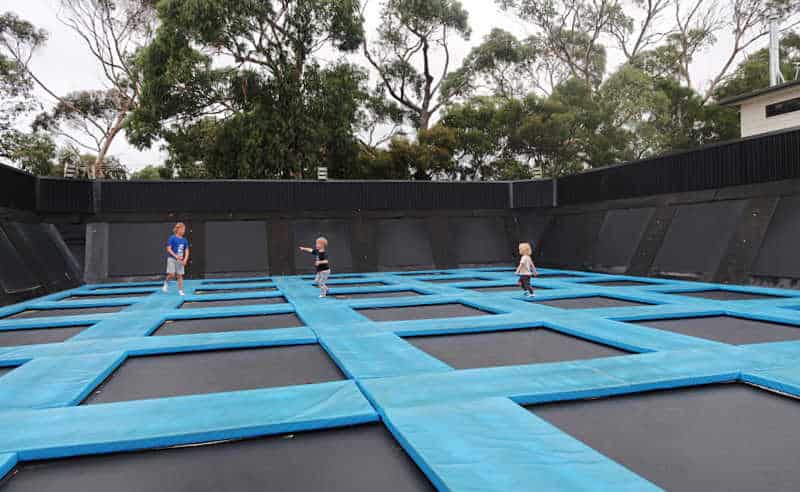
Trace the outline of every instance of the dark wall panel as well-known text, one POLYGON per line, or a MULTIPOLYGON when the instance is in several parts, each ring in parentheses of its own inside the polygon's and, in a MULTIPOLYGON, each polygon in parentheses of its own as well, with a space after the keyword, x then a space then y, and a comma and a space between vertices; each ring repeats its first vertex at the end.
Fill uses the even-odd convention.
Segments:
POLYGON ((549 214, 545 214, 537 211, 538 212, 528 212, 522 213, 516 216, 516 220, 518 224, 519 237, 517 242, 528 242, 532 244, 535 256, 537 256, 540 250, 543 237, 553 220, 553 216, 549 214))
POLYGON ((28 267, 24 259, 23 255, 18 252, 15 246, 10 240, 2 226, 0 226, 0 285, 5 293, 13 294, 35 290, 41 286, 38 280, 34 274, 28 267))
POLYGON ((205 273, 269 272, 269 257, 268 248, 267 225, 266 221, 210 221, 205 224, 205 273))
POLYGON ((20 210, 33 210, 36 205, 36 177, 11 167, 0 164, 0 207, 5 207, 20 210))
POLYGON ((428 227, 426 219, 408 219, 389 219, 377 221, 377 229, 375 247, 379 266, 386 269, 415 267, 424 268, 431 268, 435 264, 428 227))
POLYGON ((554 193, 555 189, 553 180, 537 180, 533 181, 514 182, 513 186, 512 193, 513 198, 512 203, 512 208, 533 208, 544 207, 546 208, 554 206, 554 193))
POLYGON ((761 276, 800 278, 800 228, 800 196, 782 197, 770 223, 764 241, 752 270, 753 274, 761 276))
POLYGON ((458 217, 450 220, 450 233, 451 239, 450 248, 452 255, 460 265, 483 264, 494 263, 513 262, 516 249, 513 238, 507 227, 506 217, 458 217))
POLYGON ((317 237, 325 237, 329 243, 328 251, 333 272, 348 272, 353 270, 353 264, 351 238, 351 228, 349 222, 342 220, 316 220, 314 221, 300 221, 292 223, 293 249, 295 257, 295 268, 298 273, 309 273, 315 270, 313 256, 299 251, 298 245, 313 247, 317 237))
POLYGON ((219 213, 242 212, 258 212, 270 210, 380 210, 403 209, 507 209, 509 205, 509 183, 402 181, 223 181, 185 181, 103 182, 100 197, 100 212, 215 212, 219 213))
POLYGON ((53 291, 69 288, 79 285, 82 280, 82 272, 77 262, 61 237, 57 229, 52 224, 14 222, 6 224, 4 228, 9 238, 26 260, 27 264, 31 269, 45 284, 48 290, 53 291))
POLYGON ((94 182, 88 181, 46 178, 39 178, 37 194, 37 209, 41 212, 74 213, 92 213, 94 209, 94 182))
POLYGON ((649 208, 609 210, 598 235, 592 263, 595 268, 622 273, 626 271, 641 241, 643 235, 653 215, 655 208, 649 208))
MULTIPOLYGON (((171 234, 174 223, 170 222, 160 222, 156 223, 110 223, 109 228, 108 249, 109 277, 150 276, 164 273, 166 269, 166 244, 171 234)), ((189 235, 190 245, 191 249, 191 236, 189 235)))
POLYGON ((555 216, 551 225, 542 237, 539 255, 539 261, 545 266, 560 266, 578 268, 582 268, 591 261, 592 253, 599 230, 603 222, 605 211, 562 215, 555 216))
POLYGON ((685 274, 694 275, 706 279, 712 278, 718 269, 721 261, 727 250, 745 206, 745 200, 730 201, 684 205, 678 207, 671 224, 653 264, 652 271, 658 274, 685 274))

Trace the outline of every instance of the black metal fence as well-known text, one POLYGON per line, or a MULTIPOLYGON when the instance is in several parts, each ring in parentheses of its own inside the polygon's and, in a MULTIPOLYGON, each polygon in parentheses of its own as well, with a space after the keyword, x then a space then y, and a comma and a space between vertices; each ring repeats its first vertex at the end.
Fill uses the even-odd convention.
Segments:
POLYGON ((658 194, 687 192, 800 178, 800 130, 793 130, 729 142, 627 164, 594 170, 558 180, 558 204, 561 205, 628 198, 658 194))
POLYGON ((157 212, 251 212, 297 210, 387 210, 536 208, 671 193, 677 193, 800 178, 800 129, 730 142, 632 163, 594 170, 561 179, 509 182, 346 181, 190 181, 110 181, 94 182, 35 177, 6 166, 0 166, 0 206, 25 210, 37 210, 48 213, 157 212))

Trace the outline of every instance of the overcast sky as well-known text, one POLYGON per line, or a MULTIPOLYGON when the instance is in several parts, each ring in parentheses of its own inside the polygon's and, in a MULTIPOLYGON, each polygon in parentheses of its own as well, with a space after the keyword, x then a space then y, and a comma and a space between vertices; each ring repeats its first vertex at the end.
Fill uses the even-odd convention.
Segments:
MULTIPOLYGON (((57 93, 62 94, 77 90, 103 87, 101 76, 92 56, 88 53, 79 37, 59 22, 56 16, 58 0, 2 0, 0 11, 11 11, 49 32, 49 41, 33 60, 32 69, 57 93)), ((503 28, 521 37, 532 34, 529 27, 523 22, 506 13, 499 11, 492 0, 461 0, 469 13, 472 35, 469 41, 455 43, 453 47, 454 60, 458 62, 495 27, 503 28)), ((127 144, 124 138, 118 137, 112 147, 112 154, 118 157, 130 170, 134 171, 150 164, 160 164, 165 158, 159 148, 141 152, 127 144)), ((716 67, 717 63, 727 50, 731 40, 721 37, 714 48, 701 55, 693 68, 693 79, 698 80, 707 79, 716 67)), ((379 0, 370 0, 367 16, 367 34, 377 25, 379 0)), ((609 69, 619 64, 620 57, 612 52, 609 62, 609 69)), ((47 95, 42 94, 42 100, 48 101, 47 95)), ((766 39, 758 47, 766 46, 766 39)))

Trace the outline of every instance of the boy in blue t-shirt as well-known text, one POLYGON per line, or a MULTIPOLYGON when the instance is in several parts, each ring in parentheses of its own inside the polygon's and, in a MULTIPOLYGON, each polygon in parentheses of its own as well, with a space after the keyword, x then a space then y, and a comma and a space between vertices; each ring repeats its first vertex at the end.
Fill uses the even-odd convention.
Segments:
POLYGON ((183 285, 183 279, 185 267, 189 259, 189 242, 184 237, 186 230, 186 225, 180 222, 174 226, 173 230, 174 234, 169 238, 166 246, 167 258, 167 264, 166 269, 167 275, 163 287, 163 292, 168 292, 168 282, 177 276, 179 292, 179 296, 184 296, 183 285))

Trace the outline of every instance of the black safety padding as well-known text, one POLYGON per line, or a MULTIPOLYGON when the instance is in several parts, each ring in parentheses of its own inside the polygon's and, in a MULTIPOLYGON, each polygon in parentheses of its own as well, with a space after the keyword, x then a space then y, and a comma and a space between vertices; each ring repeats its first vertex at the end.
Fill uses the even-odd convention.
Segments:
POLYGON ((21 222, 11 222, 2 225, 7 235, 31 270, 37 275, 50 291, 56 291, 77 286, 81 283, 82 273, 76 260, 64 242, 59 232, 52 224, 21 222))
POLYGON ((678 208, 652 267, 652 272, 659 274, 691 274, 704 278, 713 277, 727 251, 745 206, 744 200, 683 205, 678 208))
POLYGON ((4 230, 4 226, 0 224, 0 260, 0 285, 4 292, 11 294, 34 291, 42 285, 27 265, 22 255, 17 251, 16 246, 12 243, 4 230))
POLYGON ((756 261, 752 269, 752 273, 763 276, 800 278, 800 254, 798 254, 797 245, 800 245, 800 196, 781 197, 770 223, 756 261))
POLYGON ((205 224, 205 249, 206 273, 257 272, 269 273, 269 259, 267 229, 267 224, 263 221, 210 221, 205 224))
POLYGON ((375 249, 378 263, 382 268, 431 268, 435 262, 427 223, 425 219, 405 218, 399 219, 387 219, 377 221, 375 249))
POLYGON ((506 217, 457 217, 450 220, 449 228, 451 237, 449 246, 452 255, 457 261, 459 265, 475 265, 508 262, 513 261, 517 248, 506 225, 506 217))
POLYGON ((590 262, 598 233, 603 222, 604 212, 585 212, 581 213, 555 216, 551 225, 542 238, 537 259, 542 265, 581 268, 590 262))
MULTIPOLYGON (((115 222, 109 224, 109 277, 148 276, 166 273, 166 261, 167 257, 166 248, 169 237, 173 234, 172 229, 176 222, 136 223, 115 222)), ((190 243, 191 251, 191 232, 187 230, 187 238, 190 243)), ((187 268, 192 268, 190 263, 187 268)))
POLYGON ((650 207, 646 208, 609 210, 606 215, 602 226, 599 232, 597 242, 593 250, 593 258, 592 263, 595 268, 601 268, 608 271, 625 272, 628 268, 654 212, 655 208, 650 207))

